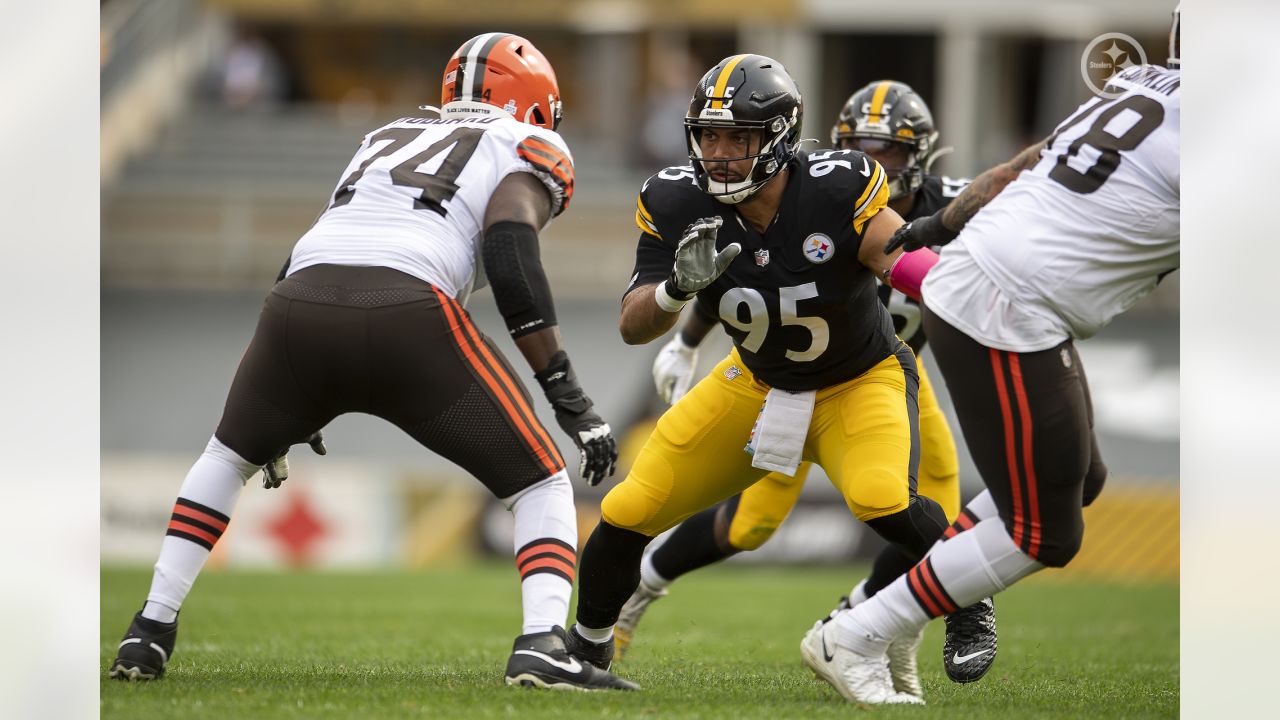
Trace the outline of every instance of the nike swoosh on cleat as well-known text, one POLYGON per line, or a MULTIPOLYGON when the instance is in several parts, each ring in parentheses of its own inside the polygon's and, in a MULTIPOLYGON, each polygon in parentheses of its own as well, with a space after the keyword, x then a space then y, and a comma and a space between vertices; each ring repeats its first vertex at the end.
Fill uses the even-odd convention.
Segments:
POLYGON ((953 655, 952 662, 957 665, 963 664, 972 659, 992 651, 991 649, 986 649, 962 656, 957 653, 953 655))
POLYGON ((825 634, 820 629, 820 637, 821 635, 823 653, 824 657, 827 662, 831 662, 834 657, 833 653, 828 652, 827 647, 825 640, 825 634))
POLYGON ((584 669, 576 658, 570 657, 569 662, 565 662, 557 660, 546 654, 538 651, 521 649, 514 651, 513 654, 527 655, 535 657, 544 661, 551 665, 558 667, 572 673, 579 673, 584 669))

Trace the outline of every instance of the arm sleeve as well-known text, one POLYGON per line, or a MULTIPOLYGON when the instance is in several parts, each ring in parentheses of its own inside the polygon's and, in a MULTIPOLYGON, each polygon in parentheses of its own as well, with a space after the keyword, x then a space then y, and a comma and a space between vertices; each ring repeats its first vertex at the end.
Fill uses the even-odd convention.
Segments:
POLYGON ((482 260, 499 312, 503 317, 511 336, 515 338, 553 326, 557 324, 551 291, 540 260, 537 232, 530 225, 513 222, 494 223, 486 232, 482 248, 482 260))

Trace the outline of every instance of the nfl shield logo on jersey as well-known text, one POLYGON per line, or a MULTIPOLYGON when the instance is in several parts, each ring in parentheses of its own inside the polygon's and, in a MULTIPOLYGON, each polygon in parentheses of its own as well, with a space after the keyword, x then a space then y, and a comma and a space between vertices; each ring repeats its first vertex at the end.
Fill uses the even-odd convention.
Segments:
POLYGON ((755 264, 762 267, 768 265, 770 261, 769 252, 766 248, 754 251, 755 264))
POLYGON ((834 242, 827 236, 820 233, 816 233, 807 237, 803 242, 802 246, 805 255, 810 262, 817 264, 826 263, 834 254, 834 242))

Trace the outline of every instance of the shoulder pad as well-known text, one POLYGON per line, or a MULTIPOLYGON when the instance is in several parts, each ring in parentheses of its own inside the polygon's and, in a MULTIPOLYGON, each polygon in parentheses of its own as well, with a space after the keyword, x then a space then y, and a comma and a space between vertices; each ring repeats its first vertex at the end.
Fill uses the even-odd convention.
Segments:
POLYGON ((573 195, 574 183, 574 167, 567 147, 557 134, 549 132, 537 132, 527 136, 516 145, 516 154, 529 165, 534 175, 545 184, 552 195, 554 203, 553 216, 558 215, 566 209, 573 195))

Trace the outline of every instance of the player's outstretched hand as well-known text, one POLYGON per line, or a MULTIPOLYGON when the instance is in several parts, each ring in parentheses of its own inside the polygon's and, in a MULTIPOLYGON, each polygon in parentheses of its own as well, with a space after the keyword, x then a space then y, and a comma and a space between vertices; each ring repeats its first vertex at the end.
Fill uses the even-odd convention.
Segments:
MULTIPOLYGON (((264 489, 278 488, 289 477, 288 449, 286 449, 266 464, 263 468, 262 482, 264 489)), ((321 431, 317 431, 297 444, 305 443, 309 445, 315 453, 322 456, 328 454, 321 431)))
POLYGON ((686 229, 677 247, 671 282, 675 290, 689 297, 709 285, 726 270, 730 263, 741 251, 740 243, 733 243, 718 252, 715 248, 716 238, 723 221, 720 216, 698 219, 686 229))

